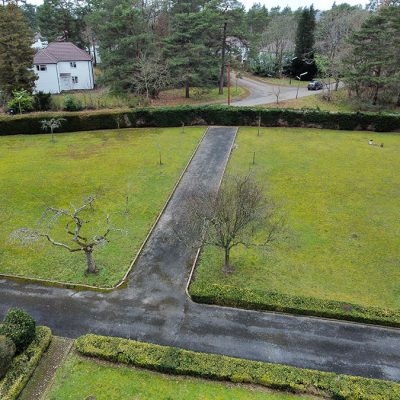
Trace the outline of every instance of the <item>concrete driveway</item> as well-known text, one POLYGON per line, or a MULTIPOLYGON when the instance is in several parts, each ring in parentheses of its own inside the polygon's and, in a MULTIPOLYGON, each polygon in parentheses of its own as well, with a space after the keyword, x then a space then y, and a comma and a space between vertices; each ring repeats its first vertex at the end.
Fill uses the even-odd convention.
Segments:
POLYGON ((79 291, 0 280, 0 317, 12 306, 22 307, 31 313, 38 323, 50 326, 57 335, 73 338, 89 332, 106 335, 123 337, 210 353, 290 365, 305 368, 400 381, 400 329, 395 329, 322 319, 220 307, 193 303, 185 292, 194 252, 175 237, 176 227, 184 223, 182 203, 188 193, 195 191, 199 184, 207 185, 210 190, 216 190, 221 178, 235 139, 237 128, 210 128, 146 245, 129 277, 128 285, 110 293, 79 291))

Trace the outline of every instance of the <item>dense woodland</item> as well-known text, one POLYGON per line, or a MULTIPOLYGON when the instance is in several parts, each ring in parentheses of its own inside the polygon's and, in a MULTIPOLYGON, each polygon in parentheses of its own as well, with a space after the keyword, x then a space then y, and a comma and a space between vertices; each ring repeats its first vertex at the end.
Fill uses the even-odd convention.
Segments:
POLYGON ((0 10, 0 88, 4 97, 19 89, 33 90, 34 76, 28 69, 32 62, 33 52, 30 47, 35 33, 50 41, 67 40, 91 52, 96 63, 95 47, 99 49, 100 59, 98 84, 107 86, 117 93, 132 93, 150 98, 157 97, 160 91, 169 87, 185 87, 187 98, 191 95, 191 88, 197 86, 218 86, 222 94, 226 80, 226 70, 229 62, 236 71, 247 71, 263 76, 280 78, 286 76, 308 80, 316 77, 327 83, 344 82, 351 96, 370 104, 400 105, 400 4, 398 0, 382 2, 373 1, 366 7, 333 4, 332 9, 320 12, 312 7, 295 10, 276 8, 269 9, 257 3, 248 10, 237 0, 90 0, 86 1, 46 0, 38 7, 25 3, 16 3, 3 1, 0 10))

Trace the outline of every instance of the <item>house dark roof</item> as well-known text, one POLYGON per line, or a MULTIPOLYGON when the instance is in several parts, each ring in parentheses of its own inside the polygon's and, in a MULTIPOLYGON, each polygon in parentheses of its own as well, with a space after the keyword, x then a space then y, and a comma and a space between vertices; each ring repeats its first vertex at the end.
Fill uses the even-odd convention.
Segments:
POLYGON ((51 42, 46 48, 39 50, 36 54, 34 58, 34 64, 55 64, 62 61, 91 61, 92 57, 87 53, 83 50, 80 49, 72 43, 68 42, 51 42))

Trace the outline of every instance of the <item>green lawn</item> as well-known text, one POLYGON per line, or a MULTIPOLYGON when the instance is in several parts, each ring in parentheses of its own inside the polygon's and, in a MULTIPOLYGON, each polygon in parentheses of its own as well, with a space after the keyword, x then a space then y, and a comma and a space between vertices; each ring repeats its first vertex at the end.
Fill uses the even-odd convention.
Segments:
POLYGON ((269 108, 278 108, 301 109, 305 108, 314 109, 325 111, 336 112, 350 112, 355 111, 352 106, 347 97, 347 91, 343 90, 333 91, 331 92, 332 96, 332 100, 330 101, 325 100, 323 97, 322 91, 318 91, 318 93, 309 96, 301 97, 295 99, 284 101, 280 101, 279 104, 273 103, 265 105, 264 107, 269 108))
POLYGON ((171 376, 128 367, 93 361, 72 354, 57 372, 55 381, 45 400, 67 400, 86 399, 91 395, 97 400, 209 400, 284 400, 305 399, 310 397, 298 396, 267 391, 261 388, 220 383, 191 378, 171 376))
POLYGON ((287 223, 286 237, 269 253, 239 247, 233 251, 232 261, 237 271, 226 277, 221 273, 222 253, 214 248, 206 248, 202 255, 193 288, 216 283, 263 291, 276 291, 290 295, 300 295, 392 309, 400 309, 400 173, 400 136, 396 134, 380 134, 368 132, 352 132, 306 129, 263 128, 259 137, 255 128, 241 128, 238 135, 237 146, 228 165, 228 173, 246 173, 250 169, 261 182, 268 184, 267 189, 286 215, 287 223), (384 148, 370 146, 366 143, 371 138, 378 142, 384 142, 384 148), (256 153, 256 166, 251 165, 254 150, 256 153))
MULTIPOLYGON (((130 129, 60 134, 56 134, 56 143, 51 143, 49 135, 16 136, 0 137, 0 172, 1 180, 0 203, 0 273, 106 286, 115 285, 125 273, 188 161, 204 131, 203 127, 187 128, 183 134, 180 128, 158 129, 130 129), (97 228, 97 224, 104 225, 106 214, 110 214, 111 221, 116 227, 124 229, 124 233, 115 233, 110 236, 110 243, 96 249, 94 253, 99 269, 99 274, 85 277, 85 257, 83 253, 70 253, 64 249, 53 246, 44 240, 28 247, 19 246, 9 239, 13 230, 23 227, 35 228, 46 208, 50 206, 62 207, 79 206, 84 198, 93 194, 97 196, 94 211, 90 213, 91 226, 103 233, 104 227, 97 228), (159 166, 159 148, 163 164, 159 166), (129 195, 128 210, 126 210, 126 199, 129 195)), ((64 220, 51 231, 54 237, 60 241, 65 239, 64 220)))
MULTIPOLYGON (((190 99, 185 99, 185 88, 178 88, 166 90, 160 93, 159 99, 154 100, 151 105, 155 106, 159 105, 161 106, 166 105, 191 104, 214 103, 221 103, 227 101, 228 91, 226 87, 224 89, 224 94, 220 96, 218 87, 210 88, 194 87, 190 89, 190 99)), ((244 96, 247 92, 247 90, 240 86, 236 86, 235 82, 232 82, 231 93, 231 97, 232 99, 244 96)))

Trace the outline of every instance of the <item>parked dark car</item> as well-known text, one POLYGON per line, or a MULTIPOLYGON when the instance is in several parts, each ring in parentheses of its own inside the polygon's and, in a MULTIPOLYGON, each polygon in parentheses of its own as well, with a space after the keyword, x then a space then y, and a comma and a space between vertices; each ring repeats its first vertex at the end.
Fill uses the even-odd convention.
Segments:
POLYGON ((308 90, 319 90, 323 89, 323 83, 317 80, 313 80, 309 82, 308 87, 307 85, 308 90))

